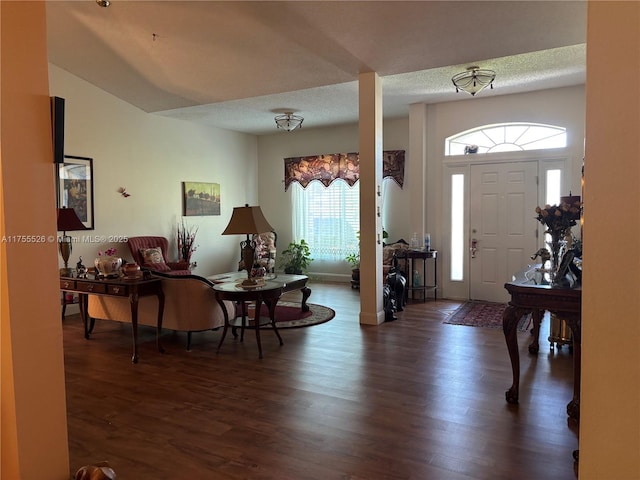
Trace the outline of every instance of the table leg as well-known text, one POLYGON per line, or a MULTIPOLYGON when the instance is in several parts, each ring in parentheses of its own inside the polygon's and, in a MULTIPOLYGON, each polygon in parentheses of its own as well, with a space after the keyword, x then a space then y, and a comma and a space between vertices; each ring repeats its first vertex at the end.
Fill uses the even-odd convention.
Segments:
POLYGON ((138 302, 139 298, 137 293, 132 293, 129 298, 130 302, 131 310, 132 332, 133 336, 133 348, 132 363, 137 364, 138 362, 138 350, 137 346, 138 334, 138 302))
POLYGON ((157 294, 159 307, 158 305, 157 335, 157 347, 159 352, 164 353, 165 351, 161 344, 161 333, 162 327, 165 298, 164 294, 160 287, 160 289, 157 294))
MULTIPOLYGON (((534 309, 531 311, 532 315, 533 323, 532 340, 528 348, 530 354, 537 354, 539 351, 539 338, 540 326, 544 311, 539 309, 534 309)), ((520 320, 520 318, 517 319, 520 320)))
MULTIPOLYGON (((261 344, 260 331, 260 312, 262 304, 262 299, 257 299, 255 307, 254 327, 256 334, 256 339, 259 352, 259 358, 262 359, 263 357, 261 344)), ((244 333, 244 327, 243 330, 244 333)), ((244 324, 244 319, 243 322, 244 324)))
POLYGON ((275 315, 275 311, 278 299, 274 299, 276 300, 266 302, 269 310, 269 314, 271 322, 272 327, 278 339, 281 346, 284 344, 276 325, 275 315))
POLYGON ((580 413, 580 395, 581 373, 581 320, 580 316, 573 316, 563 317, 572 331, 573 347, 574 389, 572 399, 568 404, 566 409, 568 415, 572 420, 579 421, 580 413))
POLYGON ((85 339, 89 339, 92 328, 89 328, 88 309, 88 294, 79 294, 79 306, 81 317, 83 321, 84 329, 84 333, 85 339))
POLYGON ((309 310, 307 303, 306 303, 311 294, 311 289, 305 286, 301 289, 302 295, 302 311, 304 312, 308 312, 309 310))
POLYGON ((219 343, 218 348, 216 353, 219 353, 221 347, 223 343, 227 333, 229 326, 229 318, 228 313, 223 301, 218 299, 219 300, 217 300, 222 310, 224 318, 224 326, 222 335, 219 343))
POLYGON ((519 386, 520 366, 517 339, 517 325, 520 318, 528 311, 508 304, 503 314, 503 330, 511 362, 512 370, 512 376, 513 382, 511 387, 505 393, 506 401, 511 404, 517 404, 519 395, 519 386))

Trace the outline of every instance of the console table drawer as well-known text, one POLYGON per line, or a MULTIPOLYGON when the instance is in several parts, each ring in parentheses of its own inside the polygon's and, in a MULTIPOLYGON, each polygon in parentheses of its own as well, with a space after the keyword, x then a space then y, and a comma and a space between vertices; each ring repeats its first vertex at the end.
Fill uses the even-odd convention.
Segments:
POLYGON ((69 290, 74 290, 76 285, 74 280, 60 280, 60 289, 64 291, 69 290))
POLYGON ((107 288, 107 294, 111 295, 120 296, 127 296, 128 294, 128 289, 126 286, 118 285, 108 285, 107 288))
POLYGON ((106 293, 106 285, 97 283, 89 283, 77 282, 77 290, 80 291, 90 293, 102 294, 106 293))

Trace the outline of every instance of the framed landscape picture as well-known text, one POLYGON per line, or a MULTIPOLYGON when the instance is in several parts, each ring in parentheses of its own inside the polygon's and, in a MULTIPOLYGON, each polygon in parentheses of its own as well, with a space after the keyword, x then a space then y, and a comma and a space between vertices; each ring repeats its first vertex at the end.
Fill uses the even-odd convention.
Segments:
POLYGON ((56 186, 57 192, 57 208, 65 207, 74 209, 78 217, 83 223, 87 229, 92 230, 94 229, 93 159, 85 157, 70 156, 64 155, 64 163, 56 164, 57 172, 56 170, 57 182, 56 186))
POLYGON ((220 184, 216 183, 188 182, 182 182, 183 189, 183 216, 190 216, 220 215, 220 184))

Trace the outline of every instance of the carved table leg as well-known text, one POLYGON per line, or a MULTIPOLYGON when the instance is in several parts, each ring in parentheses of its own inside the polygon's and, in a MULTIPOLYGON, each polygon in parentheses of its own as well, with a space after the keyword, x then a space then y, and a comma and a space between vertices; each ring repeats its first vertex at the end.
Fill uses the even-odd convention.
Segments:
POLYGON ((217 350, 218 354, 223 343, 227 333, 229 326, 229 316, 225 305, 223 301, 218 299, 219 300, 217 300, 220 306, 223 313, 224 319, 224 326, 220 341, 217 350))
POLYGON ((79 306, 81 317, 83 321, 84 331, 84 338, 89 340, 92 328, 89 327, 88 306, 88 294, 79 294, 79 306))
POLYGON ((131 316, 133 339, 133 348, 132 363, 137 364, 139 356, 138 355, 138 307, 139 295, 136 293, 132 293, 129 298, 131 309, 131 316))
POLYGON ((268 300, 270 301, 265 300, 266 305, 267 303, 271 325, 278 339, 281 346, 284 344, 276 325, 275 314, 276 307, 278 299, 273 300, 268 300))
POLYGON ((304 312, 308 312, 309 308, 307 304, 307 300, 311 294, 311 289, 305 286, 301 289, 302 295, 302 311, 304 312))
MULTIPOLYGON (((263 358, 261 342, 260 333, 260 312, 262 303, 262 299, 257 299, 256 304, 254 322, 254 326, 259 354, 259 358, 261 359, 263 358)), ((244 327, 243 330, 244 333, 244 327)))
POLYGON ((539 351, 539 338, 540 326, 544 310, 534 309, 532 311, 533 326, 532 337, 532 341, 528 347, 529 353, 533 354, 537 354, 539 351))
POLYGON ((505 393, 506 401, 511 404, 517 404, 519 395, 519 386, 520 366, 517 339, 517 325, 522 316, 529 311, 510 305, 508 305, 503 314, 503 330, 511 362, 513 382, 511 387, 505 393))
POLYGON ((572 331, 573 347, 574 388, 572 400, 568 404, 566 409, 568 415, 572 420, 579 421, 580 413, 580 395, 581 373, 581 319, 579 315, 567 315, 564 319, 572 331))

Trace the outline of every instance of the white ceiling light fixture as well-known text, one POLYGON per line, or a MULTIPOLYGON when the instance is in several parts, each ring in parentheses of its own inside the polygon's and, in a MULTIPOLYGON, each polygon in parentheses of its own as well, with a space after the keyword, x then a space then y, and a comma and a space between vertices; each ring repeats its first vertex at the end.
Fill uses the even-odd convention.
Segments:
POLYGON ((462 90, 472 95, 473 96, 488 86, 493 90, 493 82, 496 75, 493 70, 489 70, 481 69, 477 66, 467 67, 467 71, 457 74, 452 77, 452 82, 456 88, 456 92, 462 90))
POLYGON ((300 116, 292 114, 294 112, 286 112, 282 114, 275 117, 275 121, 277 128, 286 130, 287 131, 292 131, 297 128, 301 128, 304 118, 300 116))

